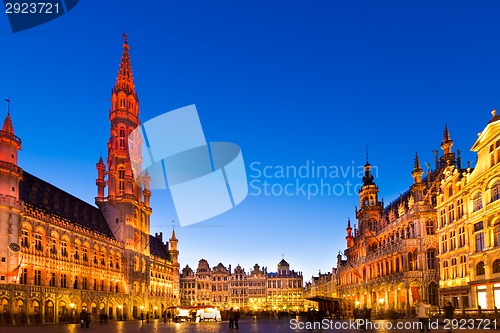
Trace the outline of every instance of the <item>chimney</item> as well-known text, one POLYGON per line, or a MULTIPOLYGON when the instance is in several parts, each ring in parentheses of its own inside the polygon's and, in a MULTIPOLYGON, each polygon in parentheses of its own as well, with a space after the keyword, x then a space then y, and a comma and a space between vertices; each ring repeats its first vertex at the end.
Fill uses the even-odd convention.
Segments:
POLYGON ((231 272, 231 265, 230 263, 228 267, 229 275, 233 274, 231 272))

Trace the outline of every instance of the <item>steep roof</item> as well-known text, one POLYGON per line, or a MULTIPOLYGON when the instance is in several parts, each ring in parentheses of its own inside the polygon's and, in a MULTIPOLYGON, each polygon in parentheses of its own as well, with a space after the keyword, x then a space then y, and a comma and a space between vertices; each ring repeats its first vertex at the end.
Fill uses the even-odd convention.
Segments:
POLYGON ((57 215, 68 220, 72 223, 80 225, 87 228, 101 233, 113 239, 115 238, 108 225, 101 211, 96 207, 87 203, 82 200, 23 170, 23 178, 20 184, 20 199, 29 204, 50 214, 57 215))
POLYGON ((165 245, 161 240, 154 236, 150 235, 150 252, 151 254, 156 256, 167 260, 170 259, 169 253, 168 253, 165 245))

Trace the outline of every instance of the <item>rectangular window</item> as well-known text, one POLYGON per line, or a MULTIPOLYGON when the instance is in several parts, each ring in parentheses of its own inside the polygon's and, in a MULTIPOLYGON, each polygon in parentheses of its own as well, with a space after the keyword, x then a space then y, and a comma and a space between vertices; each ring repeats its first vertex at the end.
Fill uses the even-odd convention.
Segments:
POLYGON ((67 257, 68 255, 67 245, 67 241, 65 240, 64 239, 61 243, 61 254, 63 257, 67 257))
POLYGON ((56 238, 51 238, 51 242, 50 251, 51 254, 56 255, 57 253, 57 242, 56 238))
POLYGON ((465 246, 465 226, 464 228, 463 226, 459 228, 459 247, 461 248, 465 246))
POLYGON ((456 258, 452 258, 451 263, 451 279, 455 279, 457 276, 457 262, 456 258))
POLYGON ((456 247, 456 233, 455 231, 451 231, 450 234, 450 251, 454 250, 456 247))
POLYGON ((436 268, 436 264, 434 263, 436 262, 435 257, 435 251, 433 250, 428 250, 427 253, 427 265, 428 269, 434 269, 436 268))
POLYGON ((49 284, 52 288, 53 287, 56 285, 56 275, 55 273, 51 273, 51 278, 49 282, 49 284))
POLYGON ((445 209, 442 209, 440 212, 440 226, 441 228, 445 226, 446 224, 446 213, 445 209))
POLYGON ((454 206, 452 203, 448 208, 448 223, 453 223, 455 219, 455 215, 454 206))
POLYGON ((427 235, 434 235, 435 233, 435 226, 432 220, 427 220, 426 223, 426 229, 427 235))
POLYGON ((43 251, 42 242, 42 235, 38 234, 36 234, 34 235, 35 243, 35 250, 42 251, 43 251))
POLYGON ((479 232, 475 234, 476 247, 476 251, 483 251, 484 249, 484 232, 479 232))
POLYGON ((464 212, 463 199, 459 199, 457 202, 457 218, 460 219, 464 214, 464 212))
POLYGON ((82 289, 87 289, 87 277, 83 277, 82 280, 82 289))
POLYGON ((27 284, 28 278, 28 272, 27 268, 23 268, 21 271, 20 282, 20 284, 27 284))
POLYGON ((82 247, 82 258, 84 262, 88 262, 88 249, 84 247, 83 249, 82 247))
POLYGON ((41 270, 34 270, 34 284, 37 285, 41 285, 41 280, 42 282, 41 275, 42 277, 41 273, 41 270))
POLYGON ((475 224, 474 225, 474 232, 476 232, 482 230, 483 230, 483 222, 481 222, 483 221, 479 222, 475 224))
POLYGON ((444 253, 448 251, 448 248, 447 235, 443 235, 442 238, 442 243, 441 241, 442 248, 442 252, 440 253, 444 253))
POLYGON ((63 288, 66 288, 67 286, 67 275, 65 274, 61 274, 61 282, 60 286, 63 288))
POLYGON ((22 246, 26 248, 29 248, 29 232, 26 230, 22 230, 21 243, 22 246))
POLYGON ((466 257, 467 256, 464 255, 460 256, 460 277, 465 278, 467 275, 467 264, 466 257))

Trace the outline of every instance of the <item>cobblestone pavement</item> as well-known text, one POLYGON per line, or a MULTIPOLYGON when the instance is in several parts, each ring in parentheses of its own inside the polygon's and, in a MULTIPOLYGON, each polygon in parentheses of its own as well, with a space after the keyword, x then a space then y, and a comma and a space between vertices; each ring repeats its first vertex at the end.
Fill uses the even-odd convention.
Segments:
MULTIPOLYGON (((106 333, 164 333, 168 332, 185 333, 197 332, 208 333, 239 332, 262 333, 322 332, 335 332, 358 333, 362 332, 354 321, 344 320, 339 321, 333 320, 325 320, 316 323, 316 327, 311 327, 304 318, 290 319, 260 319, 244 318, 239 321, 239 330, 229 328, 227 322, 177 323, 164 323, 160 320, 153 320, 149 323, 141 324, 139 320, 120 322, 111 321, 105 325, 92 322, 89 328, 80 328, 80 324, 56 324, 36 326, 0 326, 0 333, 106 333)), ((396 322, 382 321, 373 321, 367 328, 367 332, 383 333, 404 331, 410 333, 419 333, 419 329, 413 321, 405 320, 400 320, 396 322)), ((496 323, 490 323, 488 328, 483 322, 479 330, 476 322, 475 327, 465 325, 462 329, 454 330, 454 333, 481 333, 496 332, 496 323)), ((433 326, 430 333, 445 333, 448 331, 441 325, 433 326)))

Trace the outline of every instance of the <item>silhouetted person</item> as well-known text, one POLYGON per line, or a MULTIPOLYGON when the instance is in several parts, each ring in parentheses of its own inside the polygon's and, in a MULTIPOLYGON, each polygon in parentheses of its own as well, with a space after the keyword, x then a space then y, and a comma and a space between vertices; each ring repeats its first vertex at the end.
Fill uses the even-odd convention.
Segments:
POLYGON ((239 311, 237 309, 234 313, 234 325, 235 329, 239 329, 239 325, 238 323, 240 315, 239 311))
POLYGON ((230 330, 232 328, 234 328, 234 315, 233 308, 230 308, 229 313, 228 311, 229 326, 230 330))
POLYGON ((88 311, 86 314, 86 318, 85 322, 86 326, 84 327, 88 328, 89 328, 89 327, 91 320, 91 315, 88 311))
POLYGON ((454 317, 454 308, 450 301, 447 301, 447 302, 443 309, 444 311, 444 316, 447 320, 446 324, 449 325, 448 333, 452 333, 452 321, 454 317))
POLYGON ((86 315, 86 313, 83 309, 80 313, 80 318, 81 328, 84 328, 85 323, 87 318, 86 315))

